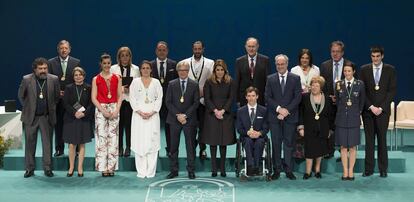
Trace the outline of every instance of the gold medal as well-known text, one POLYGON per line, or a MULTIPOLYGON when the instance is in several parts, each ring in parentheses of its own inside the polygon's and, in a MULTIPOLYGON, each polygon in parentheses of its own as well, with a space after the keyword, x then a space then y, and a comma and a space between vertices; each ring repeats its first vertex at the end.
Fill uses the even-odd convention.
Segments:
POLYGON ((44 97, 42 92, 40 92, 39 97, 41 99, 45 98, 44 97))
POLYGON ((184 98, 185 97, 181 96, 180 101, 182 103, 184 103, 184 98))
POLYGON ((111 99, 112 97, 112 95, 110 93, 107 95, 108 99, 111 99))
POLYGON ((338 92, 340 89, 340 82, 337 82, 336 89, 338 92))
POLYGON ((320 117, 319 114, 316 114, 315 116, 315 120, 319 120, 320 117))
POLYGON ((149 102, 149 101, 148 97, 146 97, 145 102, 147 105, 149 102))
POLYGON ((61 81, 65 81, 65 76, 62 76, 61 79, 61 81))
POLYGON ((379 90, 380 89, 379 85, 376 85, 375 88, 375 90, 379 90))
POLYGON ((252 125, 249 130, 251 132, 254 130, 252 125))
POLYGON ((347 106, 352 106, 352 102, 351 99, 348 99, 347 104, 347 106))
POLYGON ((164 78, 161 78, 160 81, 162 85, 164 82, 164 78))

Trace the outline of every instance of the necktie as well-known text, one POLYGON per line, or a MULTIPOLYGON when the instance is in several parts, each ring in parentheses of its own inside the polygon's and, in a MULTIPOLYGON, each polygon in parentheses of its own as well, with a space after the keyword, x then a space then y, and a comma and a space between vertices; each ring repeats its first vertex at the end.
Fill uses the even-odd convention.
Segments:
POLYGON ((127 70, 124 66, 123 68, 123 73, 122 71, 123 76, 121 77, 127 77, 127 70))
POLYGON ((250 59, 251 61, 249 66, 251 79, 253 79, 254 73, 254 59, 252 58, 250 59))
POLYGON ((335 64, 334 75, 334 83, 335 85, 335 81, 339 80, 338 75, 339 64, 340 63, 336 62, 335 62, 334 66, 335 64))
POLYGON ((348 84, 347 87, 347 91, 350 92, 351 90, 351 82, 348 81, 347 84, 348 84))
POLYGON ((160 73, 159 78, 162 79, 164 78, 164 65, 163 67, 164 63, 165 62, 160 62, 160 73))
POLYGON ((282 96, 284 94, 285 86, 285 81, 284 77, 286 76, 281 76, 282 80, 281 78, 281 83, 280 83, 282 92, 282 96))
POLYGON ((252 124, 255 118, 255 109, 253 108, 251 108, 250 119, 250 120, 252 124))
POLYGON ((379 72, 380 74, 380 68, 376 68, 375 77, 374 75, 375 84, 378 85, 379 83, 380 77, 379 72))
POLYGON ((185 90, 185 80, 182 80, 184 81, 180 81, 182 82, 181 86, 182 94, 184 94, 185 90))
POLYGON ((64 59, 61 63, 63 75, 64 78, 66 74, 67 64, 65 60, 64 59))

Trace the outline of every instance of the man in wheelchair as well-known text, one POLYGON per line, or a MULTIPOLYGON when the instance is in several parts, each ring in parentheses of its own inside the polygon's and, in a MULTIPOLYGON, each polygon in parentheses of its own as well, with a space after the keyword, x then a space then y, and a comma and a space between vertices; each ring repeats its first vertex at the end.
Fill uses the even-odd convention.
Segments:
POLYGON ((236 126, 237 130, 240 135, 240 139, 245 150, 246 159, 247 163, 247 176, 252 176, 259 175, 260 169, 260 162, 263 152, 266 140, 267 142, 268 125, 266 117, 267 112, 265 107, 257 104, 258 96, 258 89, 254 87, 250 87, 246 89, 246 98, 248 103, 244 106, 239 108, 237 114, 237 121, 236 126))

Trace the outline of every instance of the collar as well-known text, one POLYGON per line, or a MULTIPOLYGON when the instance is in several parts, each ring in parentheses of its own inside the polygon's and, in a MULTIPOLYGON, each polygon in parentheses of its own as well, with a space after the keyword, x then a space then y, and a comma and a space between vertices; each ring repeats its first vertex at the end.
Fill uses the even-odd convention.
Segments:
POLYGON ((248 102, 247 104, 248 110, 251 111, 251 107, 252 108, 256 109, 257 107, 257 103, 253 106, 251 106, 248 102))
POLYGON ((379 66, 375 66, 372 62, 372 66, 375 71, 378 67, 380 71, 381 70, 383 66, 383 62, 381 62, 379 66))
POLYGON ((69 55, 66 59, 62 59, 59 55, 60 62, 65 61, 67 63, 70 56, 69 55))
POLYGON ((203 55, 201 56, 199 61, 196 60, 194 56, 194 54, 191 58, 192 61, 196 63, 198 63, 204 60, 204 56, 203 55))
POLYGON ((280 74, 278 71, 278 75, 279 77, 284 76, 285 80, 287 77, 288 72, 287 70, 284 74, 280 74))
POLYGON ((248 54, 247 54, 249 62, 252 58, 255 62, 256 61, 258 53, 257 55, 257 53, 252 57, 248 54))
POLYGON ((160 62, 164 62, 165 65, 167 62, 167 58, 163 59, 165 60, 160 60, 157 56, 156 60, 158 65, 160 62))
POLYGON ((188 80, 188 76, 186 79, 183 79, 179 78, 181 84, 182 81, 185 81, 186 84, 188 80))
POLYGON ((334 62, 336 61, 332 60, 333 67, 335 67, 335 63, 337 63, 339 64, 339 67, 343 66, 344 60, 343 56, 338 62, 334 62))
POLYGON ((348 81, 349 83, 350 81, 352 86, 355 79, 354 76, 349 82, 346 78, 345 81, 345 85, 348 85, 348 81))

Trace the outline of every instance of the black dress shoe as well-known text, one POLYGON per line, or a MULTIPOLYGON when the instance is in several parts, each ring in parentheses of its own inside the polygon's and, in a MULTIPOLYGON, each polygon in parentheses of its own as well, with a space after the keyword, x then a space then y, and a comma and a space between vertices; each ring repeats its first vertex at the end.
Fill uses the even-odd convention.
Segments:
POLYGON ((322 178, 321 174, 322 173, 318 172, 316 174, 315 172, 315 177, 319 179, 322 178))
POLYGON ((82 173, 78 173, 78 177, 83 177, 85 175, 82 173))
POLYGON ((63 155, 64 154, 63 151, 57 151, 54 153, 54 157, 58 157, 63 155))
POLYGON ((296 179, 295 175, 291 172, 287 172, 286 175, 287 178, 291 180, 296 180, 296 179))
POLYGON ((201 160, 206 160, 207 158, 207 154, 205 150, 201 150, 199 154, 200 161, 201 160))
POLYGON ((222 177, 226 177, 226 175, 227 177, 226 172, 221 172, 220 175, 222 177))
POLYGON ((348 177, 346 177, 342 176, 341 179, 343 181, 347 181, 348 179, 348 177))
POLYGON ((303 179, 306 180, 310 178, 311 178, 312 174, 311 173, 309 174, 305 173, 303 176, 303 179))
POLYGON ((50 170, 45 170, 44 172, 45 176, 49 177, 53 177, 54 175, 52 171, 50 170))
POLYGON ((273 175, 271 177, 272 180, 276 180, 280 178, 280 172, 277 172, 273 173, 273 175))
POLYGON ((188 175, 189 179, 195 179, 196 177, 194 172, 189 172, 188 175))
POLYGON ((213 171, 211 175, 213 177, 217 177, 217 172, 215 172, 213 171))
POLYGON ((373 175, 373 172, 371 172, 365 171, 362 175, 363 177, 367 177, 373 175))
POLYGON ((350 181, 354 181, 355 179, 355 177, 348 177, 347 180, 350 181))
POLYGON ((34 171, 33 170, 29 171, 27 169, 24 175, 24 178, 28 178, 34 175, 34 171))
POLYGON ((174 178, 178 176, 178 172, 170 172, 167 176, 167 177, 165 178, 170 179, 174 178))
POLYGON ((387 172, 385 171, 380 171, 380 177, 385 178, 387 177, 387 172))
POLYGON ((125 157, 129 157, 131 152, 130 149, 131 148, 126 148, 123 156, 125 157))

